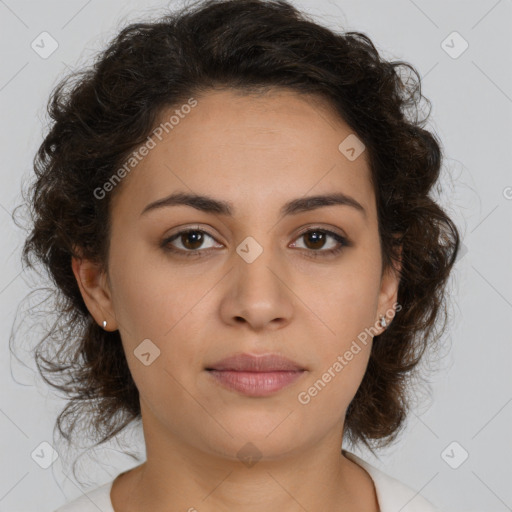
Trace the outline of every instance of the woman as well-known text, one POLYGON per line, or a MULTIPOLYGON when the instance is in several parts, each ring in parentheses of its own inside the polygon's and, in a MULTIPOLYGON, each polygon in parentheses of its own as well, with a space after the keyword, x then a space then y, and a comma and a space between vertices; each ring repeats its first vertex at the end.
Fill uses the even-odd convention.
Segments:
POLYGON ((429 194, 439 176, 442 154, 437 140, 414 115, 421 98, 419 79, 404 81, 398 71, 413 68, 405 62, 385 62, 364 33, 337 34, 309 20, 288 3, 256 0, 206 2, 150 23, 133 24, 122 30, 89 71, 61 83, 52 96, 49 109, 53 122, 35 160, 37 179, 31 191, 34 226, 24 248, 24 262, 32 255, 45 264, 58 288, 66 330, 58 352, 55 333, 38 347, 37 361, 52 339, 52 358, 39 366, 52 384, 70 395, 70 403, 57 420, 61 433, 70 439, 79 417, 94 427, 101 445, 135 420, 142 419, 147 461, 57 511, 61 512, 99 510, 106 512, 189 510, 285 511, 320 510, 383 512, 437 510, 417 492, 344 449, 347 443, 383 448, 396 438, 405 421, 412 376, 425 350, 434 344, 442 330, 435 330, 445 310, 445 288, 460 244, 456 226, 429 194))

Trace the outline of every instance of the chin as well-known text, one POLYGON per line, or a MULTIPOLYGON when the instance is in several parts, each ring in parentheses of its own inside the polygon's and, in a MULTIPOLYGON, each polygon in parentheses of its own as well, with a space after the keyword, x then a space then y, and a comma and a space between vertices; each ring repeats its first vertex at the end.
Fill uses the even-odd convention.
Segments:
MULTIPOLYGON (((253 443, 266 453, 279 453, 290 450, 300 442, 300 437, 298 437, 297 418, 293 418, 293 414, 288 417, 290 409, 282 411, 278 414, 260 413, 237 414, 216 416, 217 422, 214 433, 210 428, 201 438, 218 447, 222 447, 222 451, 230 452, 233 450, 238 451, 240 447, 249 442, 253 443)), ((304 434, 303 428, 300 434, 304 434)))

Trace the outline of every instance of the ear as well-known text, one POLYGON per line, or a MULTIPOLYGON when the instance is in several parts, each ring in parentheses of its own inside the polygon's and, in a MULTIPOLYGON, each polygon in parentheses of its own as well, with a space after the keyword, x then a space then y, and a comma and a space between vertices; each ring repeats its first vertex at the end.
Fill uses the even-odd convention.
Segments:
POLYGON ((402 246, 400 246, 398 251, 399 257, 399 262, 394 261, 392 267, 388 267, 383 273, 382 277, 378 302, 377 316, 375 325, 378 325, 379 335, 387 328, 380 326, 380 320, 381 316, 385 316, 387 324, 390 324, 396 312, 401 309, 401 305, 396 305, 400 278, 402 246))
POLYGON ((81 257, 72 256, 72 269, 78 284, 83 299, 89 311, 97 323, 103 327, 103 321, 106 320, 107 324, 106 330, 112 331, 117 329, 117 324, 112 303, 111 294, 106 274, 100 271, 99 265, 81 257))

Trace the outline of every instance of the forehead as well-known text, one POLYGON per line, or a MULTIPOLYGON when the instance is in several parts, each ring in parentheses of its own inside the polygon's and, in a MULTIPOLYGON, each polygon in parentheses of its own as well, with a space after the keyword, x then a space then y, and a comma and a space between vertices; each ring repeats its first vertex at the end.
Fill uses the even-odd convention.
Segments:
POLYGON ((333 110, 332 106, 322 98, 278 89, 262 94, 249 94, 233 90, 212 91, 195 97, 196 106, 184 108, 191 102, 167 108, 162 111, 154 129, 159 129, 159 137, 151 136, 155 144, 122 181, 122 190, 116 200, 123 209, 142 211, 145 205, 176 190, 208 195, 229 200, 234 196, 246 204, 261 205, 263 200, 269 208, 274 201, 277 207, 290 198, 339 191, 355 196, 370 211, 373 195, 366 151, 352 161, 338 148, 344 140, 355 135, 352 130, 333 110))

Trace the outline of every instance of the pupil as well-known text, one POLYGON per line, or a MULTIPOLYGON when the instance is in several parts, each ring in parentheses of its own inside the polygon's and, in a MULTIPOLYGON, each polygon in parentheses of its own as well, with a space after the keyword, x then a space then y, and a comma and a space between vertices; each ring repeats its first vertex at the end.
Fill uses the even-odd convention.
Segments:
POLYGON ((307 237, 308 240, 313 238, 313 248, 318 248, 322 246, 323 244, 324 239, 325 235, 324 233, 313 231, 315 232, 310 232, 307 237), (316 246, 315 244, 316 241, 316 246))
MULTIPOLYGON (((197 231, 191 231, 182 235, 182 242, 184 246, 190 249, 196 249, 202 245, 203 238, 203 234, 197 231)), ((308 245, 312 246, 312 248, 321 248, 323 244, 325 235, 326 234, 316 231, 307 234, 308 245)))
POLYGON ((190 249, 196 249, 202 245, 202 242, 203 234, 197 231, 191 231, 189 232, 184 234, 182 238, 182 243, 184 238, 185 242, 182 244, 186 247, 190 249), (193 243, 189 243, 190 239, 196 239, 191 242, 193 243))

